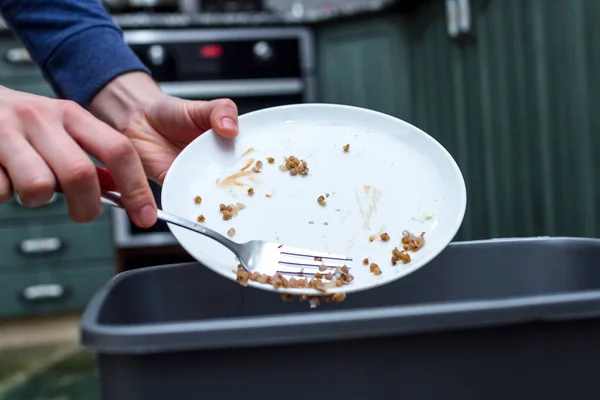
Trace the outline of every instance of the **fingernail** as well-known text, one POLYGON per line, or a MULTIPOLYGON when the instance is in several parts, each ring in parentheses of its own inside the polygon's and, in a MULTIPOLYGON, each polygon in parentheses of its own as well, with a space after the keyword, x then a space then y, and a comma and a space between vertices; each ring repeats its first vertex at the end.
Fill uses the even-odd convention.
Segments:
POLYGON ((145 226, 152 226, 156 221, 157 214, 155 208, 149 205, 146 205, 139 211, 138 216, 140 223, 145 226))
POLYGON ((44 195, 40 195, 42 196, 34 196, 27 200, 32 207, 40 207, 46 204, 49 200, 48 196, 44 195))
POLYGON ((221 119, 221 124, 224 128, 233 130, 237 130, 237 126, 236 122, 232 119, 227 117, 221 119))

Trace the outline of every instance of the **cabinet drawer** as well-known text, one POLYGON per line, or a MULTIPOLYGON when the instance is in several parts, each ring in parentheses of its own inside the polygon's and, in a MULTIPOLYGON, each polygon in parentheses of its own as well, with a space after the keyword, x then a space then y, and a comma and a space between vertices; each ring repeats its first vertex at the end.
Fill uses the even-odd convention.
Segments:
POLYGON ((111 223, 107 221, 97 221, 89 224, 80 224, 71 222, 56 224, 39 225, 35 224, 5 229, 0 229, 0 273, 6 273, 20 271, 24 268, 42 263, 62 264, 66 267, 70 267, 75 261, 113 258, 113 249, 111 231, 111 223))
POLYGON ((10 200, 4 204, 0 204, 0 221, 12 219, 40 219, 45 217, 64 216, 68 219, 68 209, 65 197, 59 194, 55 194, 51 200, 46 204, 42 206, 34 208, 29 208, 20 204, 15 196, 10 200))
POLYGON ((0 318, 2 318, 83 310, 91 298, 114 274, 114 268, 111 264, 111 259, 104 263, 97 261, 92 268, 73 265, 73 270, 56 272, 51 274, 39 273, 30 273, 14 274, 6 276, 0 276, 0 318))

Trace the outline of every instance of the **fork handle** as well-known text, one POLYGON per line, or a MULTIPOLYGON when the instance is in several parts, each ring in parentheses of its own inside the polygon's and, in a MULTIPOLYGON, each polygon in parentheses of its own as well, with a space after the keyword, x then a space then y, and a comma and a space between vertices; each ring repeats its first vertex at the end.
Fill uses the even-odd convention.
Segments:
MULTIPOLYGON (((201 234, 219 242, 230 250, 237 256, 240 246, 239 244, 230 240, 224 236, 204 226, 174 215, 170 214, 159 209, 157 212, 157 218, 161 220, 201 234)), ((112 176, 106 168, 96 165, 96 170, 101 189, 101 203, 118 208, 125 209, 124 205, 121 199, 121 195, 117 190, 117 186, 112 176)), ((61 193, 63 192, 58 181, 54 191, 61 193)))
MULTIPOLYGON (((202 225, 166 212, 162 210, 158 209, 157 214, 158 219, 201 234, 219 242, 233 252, 237 257, 239 244, 212 230, 202 225)), ((112 191, 101 190, 101 199, 102 203, 111 206, 124 209, 125 208, 122 202, 120 193, 112 191)))

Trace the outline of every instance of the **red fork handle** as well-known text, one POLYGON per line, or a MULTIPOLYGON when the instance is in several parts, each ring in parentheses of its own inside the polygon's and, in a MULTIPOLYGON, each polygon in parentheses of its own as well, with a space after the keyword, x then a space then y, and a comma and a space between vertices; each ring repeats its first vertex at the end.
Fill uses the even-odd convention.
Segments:
MULTIPOLYGON (((112 176, 106 168, 96 165, 96 169, 101 189, 107 191, 114 191, 114 192, 118 191, 117 186, 112 176)), ((55 192, 63 193, 62 189, 57 181, 55 192)))

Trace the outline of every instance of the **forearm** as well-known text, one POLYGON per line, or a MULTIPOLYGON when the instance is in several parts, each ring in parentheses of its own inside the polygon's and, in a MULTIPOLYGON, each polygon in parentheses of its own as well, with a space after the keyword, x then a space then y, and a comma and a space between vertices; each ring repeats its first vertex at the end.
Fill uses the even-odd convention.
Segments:
POLYGON ((21 40, 59 97, 73 100, 84 106, 88 106, 92 98, 108 83, 123 74, 134 71, 150 72, 131 50, 123 40, 121 32, 98 0, 0 0, 0 11, 8 25, 21 40))
POLYGON ((89 110, 98 118, 109 124, 114 128, 122 132, 131 121, 142 115, 145 109, 163 94, 159 87, 148 74, 141 72, 131 72, 117 77, 110 82, 100 90, 90 103, 89 110))

